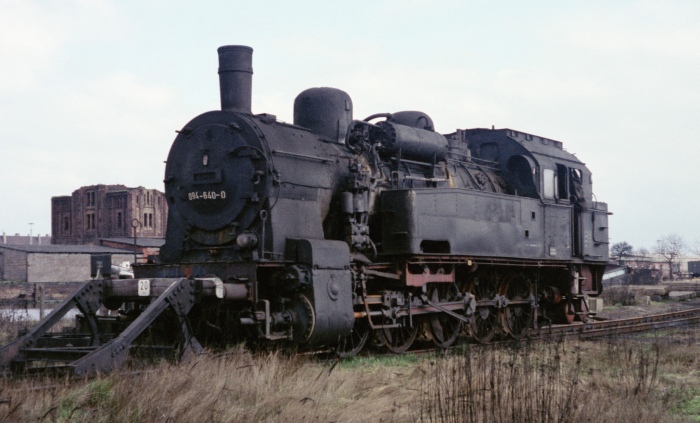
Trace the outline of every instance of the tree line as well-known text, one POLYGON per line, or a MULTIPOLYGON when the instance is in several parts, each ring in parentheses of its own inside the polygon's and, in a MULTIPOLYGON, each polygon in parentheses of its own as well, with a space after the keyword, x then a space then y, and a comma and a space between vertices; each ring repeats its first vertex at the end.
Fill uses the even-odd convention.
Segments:
MULTIPOLYGON (((650 252, 664 258, 669 265, 670 273, 670 279, 673 280, 673 264, 682 256, 689 253, 700 255, 700 240, 696 240, 691 246, 677 233, 663 235, 660 239, 658 239, 650 252)), ((650 251, 645 248, 636 249, 625 241, 611 245, 610 252, 611 257, 620 258, 632 256, 649 256, 650 251)))

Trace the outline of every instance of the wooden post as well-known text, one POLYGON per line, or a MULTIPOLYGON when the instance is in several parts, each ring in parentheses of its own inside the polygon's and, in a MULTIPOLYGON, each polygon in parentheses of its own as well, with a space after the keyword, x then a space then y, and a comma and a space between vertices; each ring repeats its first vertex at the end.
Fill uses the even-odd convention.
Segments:
POLYGON ((45 294, 44 283, 39 283, 39 316, 41 321, 44 317, 44 313, 45 309, 44 310, 45 294))

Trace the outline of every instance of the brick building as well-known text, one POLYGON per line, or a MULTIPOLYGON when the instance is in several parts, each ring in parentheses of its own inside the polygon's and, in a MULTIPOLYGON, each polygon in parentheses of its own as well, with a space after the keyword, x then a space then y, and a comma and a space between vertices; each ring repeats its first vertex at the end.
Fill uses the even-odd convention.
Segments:
POLYGON ((69 196, 52 197, 52 244, 76 244, 99 245, 101 238, 112 238, 133 237, 135 224, 137 238, 164 238, 167 224, 168 207, 163 193, 157 190, 140 187, 130 188, 123 185, 93 185, 79 188, 69 196))

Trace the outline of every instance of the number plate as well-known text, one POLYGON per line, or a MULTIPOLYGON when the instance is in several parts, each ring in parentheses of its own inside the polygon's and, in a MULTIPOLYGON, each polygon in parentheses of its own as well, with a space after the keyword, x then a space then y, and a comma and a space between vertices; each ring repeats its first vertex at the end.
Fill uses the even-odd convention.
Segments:
POLYGON ((142 279, 138 281, 138 295, 141 296, 150 296, 150 280, 146 279, 142 279))
POLYGON ((188 201, 203 200, 211 200, 226 199, 227 193, 223 190, 219 192, 213 191, 194 191, 188 193, 188 201))

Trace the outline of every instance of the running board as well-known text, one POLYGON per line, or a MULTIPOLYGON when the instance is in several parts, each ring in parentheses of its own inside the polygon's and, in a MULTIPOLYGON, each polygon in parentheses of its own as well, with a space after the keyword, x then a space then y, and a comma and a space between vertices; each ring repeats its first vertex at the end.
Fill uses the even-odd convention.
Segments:
POLYGON ((119 368, 124 364, 136 339, 153 324, 155 320, 169 309, 174 312, 178 320, 178 341, 174 347, 155 347, 171 350, 174 358, 179 361, 185 361, 202 352, 203 348, 193 335, 187 315, 196 301, 196 281, 191 279, 140 279, 137 283, 158 286, 164 288, 151 291, 145 296, 151 296, 151 302, 120 334, 106 333, 97 313, 106 297, 105 292, 110 288, 109 281, 98 280, 86 282, 77 292, 67 299, 27 333, 0 350, 0 368, 9 369, 14 373, 58 370, 76 377, 90 376, 99 373, 106 373, 119 368), (90 333, 79 334, 48 333, 69 311, 76 306, 82 314, 90 333))

